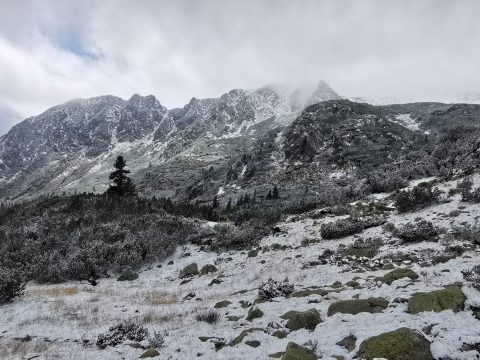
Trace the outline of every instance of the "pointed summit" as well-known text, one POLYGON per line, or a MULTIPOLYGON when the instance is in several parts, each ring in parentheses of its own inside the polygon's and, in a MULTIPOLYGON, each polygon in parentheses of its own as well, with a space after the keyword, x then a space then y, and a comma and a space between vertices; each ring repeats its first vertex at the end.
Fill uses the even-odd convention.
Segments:
POLYGON ((331 88, 325 81, 321 80, 322 81, 319 81, 317 86, 310 98, 307 101, 306 106, 307 106, 324 101, 333 100, 339 100, 343 98, 331 88))

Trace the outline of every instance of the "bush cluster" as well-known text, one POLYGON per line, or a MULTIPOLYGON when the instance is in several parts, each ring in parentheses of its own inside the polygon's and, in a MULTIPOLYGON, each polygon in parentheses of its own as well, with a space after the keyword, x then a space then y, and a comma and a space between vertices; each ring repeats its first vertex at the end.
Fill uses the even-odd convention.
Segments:
POLYGON ((167 213, 163 208, 156 208, 154 203, 134 197, 127 198, 86 195, 44 198, 13 206, 0 220, 0 267, 17 271, 27 280, 35 280, 42 283, 56 283, 72 280, 94 280, 118 272, 127 267, 136 268, 146 263, 161 260, 171 255, 177 246, 210 234, 217 242, 223 241, 217 232, 206 234, 199 221, 167 213))
POLYGON ((457 184, 456 188, 452 189, 450 189, 448 195, 451 196, 458 194, 462 194, 462 198, 464 193, 467 193, 471 191, 473 184, 473 182, 468 176, 461 181, 458 181, 457 184))
POLYGON ((455 239, 463 241, 467 241, 476 244, 480 245, 480 224, 476 223, 475 224, 471 224, 455 225, 451 227, 451 233, 455 239))
POLYGON ((403 188, 408 185, 408 180, 401 176, 401 174, 397 172, 389 173, 391 172, 382 172, 374 172, 368 175, 366 183, 370 187, 370 191, 373 193, 389 192, 403 188))
POLYGON ((422 219, 417 221, 413 223, 408 223, 399 228, 394 230, 394 234, 398 237, 405 242, 409 243, 414 242, 429 241, 435 239, 438 233, 436 229, 431 222, 422 219))
POLYGON ((261 219, 252 219, 246 222, 245 222, 238 226, 231 224, 218 224, 213 227, 214 236, 210 238, 208 245, 214 250, 223 249, 242 249, 257 245, 261 238, 269 234, 270 230, 270 226, 261 219))
POLYGON ((462 273, 465 280, 471 283, 474 288, 480 291, 480 265, 476 265, 471 269, 467 270, 463 270, 462 273))
POLYGON ((270 278, 267 282, 261 284, 258 290, 259 298, 263 300, 269 300, 278 297, 289 297, 293 293, 294 289, 294 285, 289 283, 288 278, 283 281, 276 281, 270 278))
POLYGON ((207 311, 198 313, 195 317, 197 321, 201 321, 206 322, 211 324, 215 324, 220 320, 221 316, 221 315, 218 311, 214 310, 209 310, 207 311))
POLYGON ((369 238, 367 239, 356 239, 353 244, 343 249, 339 253, 343 256, 354 256, 357 258, 364 257, 368 258, 372 258, 376 255, 383 244, 383 241, 379 238, 369 238))
POLYGON ((366 218, 354 218, 350 217, 345 219, 341 219, 334 222, 326 223, 322 224, 320 231, 321 235, 323 239, 334 239, 343 237, 351 235, 362 232, 365 229, 383 224, 384 220, 381 218, 374 217, 366 218))
POLYGON ((480 201, 480 188, 478 188, 470 192, 462 192, 462 201, 466 202, 479 203, 480 201))
POLYGON ((100 349, 105 349, 105 348, 118 345, 122 343, 126 340, 135 341, 139 342, 144 340, 149 334, 148 330, 140 325, 133 323, 129 322, 125 322, 119 324, 115 326, 110 327, 108 333, 99 335, 96 344, 100 349))
POLYGON ((23 295, 25 286, 20 272, 14 269, 9 269, 4 267, 0 267, 0 304, 7 303, 20 296, 23 295))
POLYGON ((396 206, 399 212, 406 212, 413 211, 427 207, 438 202, 440 194, 439 188, 432 188, 431 186, 419 184, 412 189, 408 190, 400 191, 396 196, 395 206, 396 206))

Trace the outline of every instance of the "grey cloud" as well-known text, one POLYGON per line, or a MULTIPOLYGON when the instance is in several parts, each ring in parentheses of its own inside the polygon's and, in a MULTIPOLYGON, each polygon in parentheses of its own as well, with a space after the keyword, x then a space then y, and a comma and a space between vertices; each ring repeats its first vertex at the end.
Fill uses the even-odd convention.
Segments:
POLYGON ((365 96, 375 98, 394 98, 400 101, 430 100, 449 101, 459 93, 480 92, 478 65, 480 61, 480 2, 473 0, 452 1, 448 0, 314 0, 204 0, 157 1, 97 0, 66 1, 0 0, 0 107, 9 108, 24 117, 40 112, 48 107, 73 98, 110 94, 128 97, 133 93, 154 94, 168 107, 181 106, 193 96, 204 97, 218 96, 232 88, 251 88, 277 82, 299 82, 324 79, 339 93, 346 96, 365 96))

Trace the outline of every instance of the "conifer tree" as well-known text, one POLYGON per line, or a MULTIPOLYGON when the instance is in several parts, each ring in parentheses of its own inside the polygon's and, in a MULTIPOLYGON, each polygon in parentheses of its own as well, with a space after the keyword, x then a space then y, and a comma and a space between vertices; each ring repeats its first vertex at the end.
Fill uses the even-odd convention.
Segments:
POLYGON ((106 194, 110 194, 122 196, 129 196, 135 194, 135 186, 133 182, 126 174, 130 174, 129 170, 125 169, 126 165, 126 161, 124 160, 123 156, 118 156, 114 165, 116 170, 109 175, 109 180, 112 180, 114 182, 109 187, 106 194))
POLYGON ((272 198, 275 199, 279 199, 279 191, 276 185, 275 185, 273 189, 273 191, 272 198))
POLYGON ((218 197, 215 195, 212 202, 212 208, 214 209, 218 207, 219 203, 218 201, 218 197))

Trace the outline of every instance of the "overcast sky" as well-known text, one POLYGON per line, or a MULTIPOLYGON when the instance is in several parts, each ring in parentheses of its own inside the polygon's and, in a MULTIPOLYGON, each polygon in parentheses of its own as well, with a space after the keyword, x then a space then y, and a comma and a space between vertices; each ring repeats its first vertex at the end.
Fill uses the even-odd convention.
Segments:
POLYGON ((168 108, 182 106, 192 97, 216 97, 233 88, 253 88, 272 83, 325 80, 341 95, 396 99, 397 101, 452 100, 460 93, 480 93, 480 0, 330 0, 167 0, 74 0, 0 0, 0 134, 4 133, 16 122, 73 98, 110 94, 128 98, 134 93, 153 94, 168 108))

